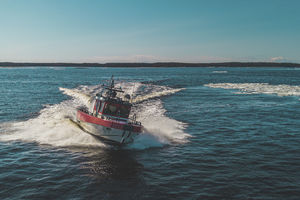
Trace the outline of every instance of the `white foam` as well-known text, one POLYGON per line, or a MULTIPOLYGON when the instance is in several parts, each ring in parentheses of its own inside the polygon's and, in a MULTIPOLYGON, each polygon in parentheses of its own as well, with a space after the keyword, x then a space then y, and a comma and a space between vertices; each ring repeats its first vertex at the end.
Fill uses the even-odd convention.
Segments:
POLYGON ((72 89, 64 88, 60 87, 59 90, 63 92, 65 94, 74 98, 75 99, 79 100, 80 101, 86 106, 88 106, 90 102, 90 100, 92 96, 87 94, 88 93, 81 92, 83 91, 78 91, 78 89, 72 89))
POLYGON ((228 71, 214 71, 211 73, 228 73, 228 71))
POLYGON ((168 95, 173 94, 180 91, 184 89, 185 88, 174 89, 168 88, 162 91, 156 91, 152 93, 139 96, 136 96, 132 101, 132 103, 137 103, 150 99, 159 97, 168 95))
POLYGON ((168 117, 165 114, 166 110, 164 109, 160 100, 152 100, 154 101, 149 101, 142 104, 136 109, 140 112, 137 112, 137 119, 143 123, 144 129, 144 133, 141 134, 130 147, 138 149, 143 149, 151 147, 159 147, 167 144, 176 143, 184 143, 188 142, 190 135, 184 132, 185 128, 187 125, 184 123, 168 117))
POLYGON ((214 84, 213 83, 204 85, 205 86, 213 88, 233 89, 237 89, 240 91, 235 93, 237 94, 271 94, 281 96, 300 96, 300 86, 284 85, 285 84, 277 85, 271 85, 267 83, 216 83, 214 84))
MULTIPOLYGON (((76 107, 84 105, 89 107, 91 96, 99 91, 100 85, 95 86, 80 86, 74 89, 59 88, 63 93, 72 97, 72 99, 64 101, 55 105, 48 105, 39 112, 39 116, 26 121, 2 123, 0 125, 0 141, 7 141, 20 140, 24 141, 35 142, 42 144, 47 144, 55 146, 97 146, 104 147, 106 145, 83 131, 71 122, 70 119, 75 120, 76 116, 76 107)), ((133 144, 129 145, 129 148, 139 149, 143 149, 151 147, 159 147, 167 144, 187 142, 188 134, 184 133, 185 124, 165 116, 165 110, 162 105, 160 99, 145 101, 152 98, 174 93, 181 90, 161 86, 147 85, 139 83, 120 83, 120 85, 126 93, 130 93, 138 99, 134 102, 141 102, 141 98, 144 102, 137 105, 132 109, 137 115, 137 120, 141 121, 144 127, 144 132, 138 136, 133 144), (142 92, 142 88, 147 92, 142 92), (133 89, 132 85, 136 85, 133 89)))
POLYGON ((105 145, 83 131, 73 124, 72 124, 70 120, 75 118, 76 111, 74 106, 73 106, 75 102, 73 100, 69 100, 53 106, 49 106, 40 111, 40 115, 38 117, 21 122, 12 122, 9 127, 5 128, 7 134, 0 134, 0 141, 5 141, 20 140, 32 142, 37 142, 41 144, 47 144, 55 146, 105 146, 105 145))

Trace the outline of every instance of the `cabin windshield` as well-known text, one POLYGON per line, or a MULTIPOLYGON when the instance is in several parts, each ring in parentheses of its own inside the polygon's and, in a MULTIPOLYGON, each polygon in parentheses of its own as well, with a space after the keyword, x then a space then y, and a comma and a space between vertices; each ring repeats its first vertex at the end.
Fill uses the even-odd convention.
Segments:
POLYGON ((115 116, 124 118, 128 118, 130 111, 130 106, 115 104, 110 103, 106 103, 106 104, 103 110, 103 114, 115 116))

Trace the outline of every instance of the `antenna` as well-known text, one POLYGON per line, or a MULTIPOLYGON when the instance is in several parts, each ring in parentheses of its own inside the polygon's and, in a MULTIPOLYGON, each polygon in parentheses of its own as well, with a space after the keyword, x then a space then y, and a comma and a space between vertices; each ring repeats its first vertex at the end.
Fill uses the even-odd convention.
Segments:
POLYGON ((114 88, 114 79, 113 78, 114 76, 112 74, 110 82, 110 87, 111 89, 114 88))
POLYGON ((114 80, 113 76, 114 77, 112 74, 110 81, 109 80, 109 85, 104 85, 104 84, 102 85, 104 89, 108 90, 107 91, 106 94, 108 97, 112 97, 112 98, 116 97, 117 93, 117 92, 124 93, 124 92, 121 87, 119 88, 115 88, 114 80))

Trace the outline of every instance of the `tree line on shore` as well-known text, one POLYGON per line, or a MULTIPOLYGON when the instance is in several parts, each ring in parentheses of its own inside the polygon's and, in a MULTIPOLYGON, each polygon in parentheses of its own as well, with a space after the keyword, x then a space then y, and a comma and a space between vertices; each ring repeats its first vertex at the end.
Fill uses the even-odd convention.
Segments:
POLYGON ((15 62, 0 62, 0 67, 300 67, 300 64, 296 63, 287 63, 265 62, 234 62, 212 63, 190 63, 172 62, 168 62, 146 63, 62 63, 64 62, 56 63, 33 63, 25 62, 27 63, 15 62))

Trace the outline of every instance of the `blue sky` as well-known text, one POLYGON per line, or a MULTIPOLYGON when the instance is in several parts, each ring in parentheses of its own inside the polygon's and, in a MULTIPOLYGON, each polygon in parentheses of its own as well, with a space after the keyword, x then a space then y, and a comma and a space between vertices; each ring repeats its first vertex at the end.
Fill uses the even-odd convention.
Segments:
POLYGON ((300 62, 300 1, 296 0, 109 0, 105 1, 99 0, 0 0, 0 61, 29 62, 149 62, 167 61, 200 62, 249 61, 300 62))

